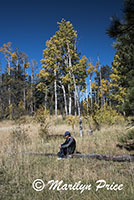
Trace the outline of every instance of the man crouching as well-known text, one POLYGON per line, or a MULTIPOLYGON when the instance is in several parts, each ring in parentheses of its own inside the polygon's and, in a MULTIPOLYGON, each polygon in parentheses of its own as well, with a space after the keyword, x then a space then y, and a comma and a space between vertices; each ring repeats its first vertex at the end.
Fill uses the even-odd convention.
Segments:
POLYGON ((63 144, 59 145, 60 150, 61 151, 57 153, 59 154, 57 154, 59 158, 60 159, 64 158, 68 155, 69 155, 73 154, 76 148, 76 141, 75 140, 71 135, 69 131, 66 131, 64 135, 64 136, 66 139, 66 140, 63 144))

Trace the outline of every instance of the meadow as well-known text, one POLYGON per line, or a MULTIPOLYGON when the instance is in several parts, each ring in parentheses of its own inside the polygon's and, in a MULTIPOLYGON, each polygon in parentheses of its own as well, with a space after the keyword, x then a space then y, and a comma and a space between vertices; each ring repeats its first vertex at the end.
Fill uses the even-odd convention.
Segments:
MULTIPOLYGON (((64 142, 64 138, 60 137, 54 138, 55 137, 50 138, 44 137, 43 139, 39 137, 39 131, 40 127, 39 123, 35 122, 32 118, 28 117, 24 121, 18 122, 6 120, 0 122, 0 200, 30 200, 34 199, 43 200, 59 200, 63 199, 68 200, 108 200, 132 200, 134 196, 134 162, 120 162, 106 161, 84 158, 74 158, 59 160, 55 157, 48 157, 37 155, 24 154, 24 152, 55 153, 59 152, 58 145, 64 142), (84 185, 91 185, 91 190, 73 190, 63 188, 59 190, 56 188, 51 190, 47 185, 50 180, 59 181, 63 180, 63 183, 67 185, 71 184, 73 185, 79 182, 84 185), (41 178, 46 186, 42 191, 35 191, 32 186, 33 181, 41 178), (100 180, 104 180, 109 187, 104 187, 96 191, 97 183, 95 183, 100 180), (114 190, 111 185, 116 185, 114 184, 123 185, 122 190, 114 190), (112 189, 109 189, 110 185, 112 189)), ((83 124, 84 128, 84 133, 82 139, 79 135, 79 128, 77 124, 74 128, 68 124, 66 120, 62 120, 61 116, 58 116, 58 119, 51 117, 49 119, 49 125, 48 130, 49 134, 54 135, 62 134, 63 135, 66 130, 70 131, 77 141, 77 151, 88 154, 124 155, 131 153, 126 150, 118 148, 116 145, 118 144, 118 138, 122 135, 126 134, 126 124, 124 123, 112 126, 102 125, 100 130, 94 131, 92 135, 88 135, 88 124, 85 120, 83 124)))

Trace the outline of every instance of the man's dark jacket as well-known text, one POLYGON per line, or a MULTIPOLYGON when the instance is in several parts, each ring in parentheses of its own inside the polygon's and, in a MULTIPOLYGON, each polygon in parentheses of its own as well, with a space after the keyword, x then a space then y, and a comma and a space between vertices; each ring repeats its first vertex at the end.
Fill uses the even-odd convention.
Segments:
POLYGON ((69 154, 73 154, 75 150, 76 146, 76 142, 74 138, 71 136, 70 137, 66 139, 65 143, 62 144, 61 147, 62 148, 64 149, 65 147, 67 150, 68 155, 69 154))

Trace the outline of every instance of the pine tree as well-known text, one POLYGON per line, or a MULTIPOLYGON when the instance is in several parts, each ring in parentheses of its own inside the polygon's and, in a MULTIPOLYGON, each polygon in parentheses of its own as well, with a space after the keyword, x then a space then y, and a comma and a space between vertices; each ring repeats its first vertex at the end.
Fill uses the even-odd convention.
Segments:
POLYGON ((116 39, 117 41, 114 46, 116 49, 116 54, 115 61, 119 63, 116 65, 116 69, 119 77, 118 84, 118 86, 119 90, 123 91, 124 98, 123 96, 124 101, 120 107, 121 111, 128 115, 134 114, 134 108, 132 105, 132 99, 134 87, 133 81, 134 77, 134 0, 125 0, 124 4, 124 8, 123 13, 124 11, 124 16, 123 21, 120 20, 114 17, 112 18, 112 22, 107 32, 109 36, 116 39))

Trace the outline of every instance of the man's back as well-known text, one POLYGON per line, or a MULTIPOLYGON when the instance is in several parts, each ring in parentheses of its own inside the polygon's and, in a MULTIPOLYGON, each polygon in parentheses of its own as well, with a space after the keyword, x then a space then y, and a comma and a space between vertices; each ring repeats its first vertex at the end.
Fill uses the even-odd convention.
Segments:
POLYGON ((68 153, 74 153, 76 147, 76 143, 75 139, 71 136, 70 137, 66 139, 65 144, 64 142, 61 146, 61 148, 67 148, 68 153))

